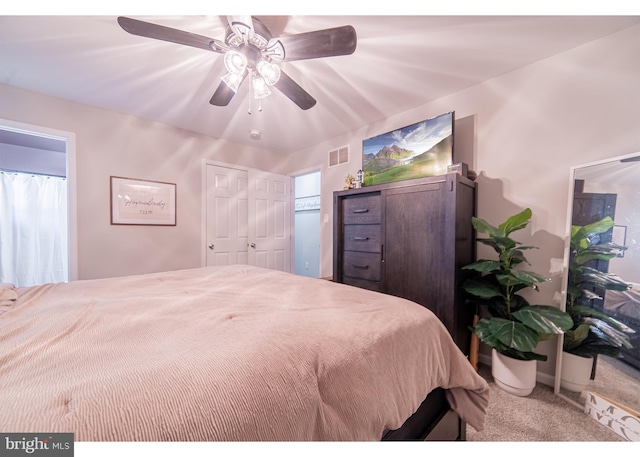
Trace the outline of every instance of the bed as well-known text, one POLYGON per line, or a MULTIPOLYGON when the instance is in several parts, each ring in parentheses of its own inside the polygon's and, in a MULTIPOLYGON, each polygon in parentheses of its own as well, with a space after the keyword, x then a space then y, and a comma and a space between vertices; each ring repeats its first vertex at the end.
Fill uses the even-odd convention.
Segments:
POLYGON ((338 283, 243 265, 232 265, 19 288, 4 284, 0 311, 0 432, 72 432, 76 441, 377 441, 383 439, 464 439, 465 424, 482 431, 488 402, 488 386, 453 342, 444 326, 430 310, 407 300, 338 283))

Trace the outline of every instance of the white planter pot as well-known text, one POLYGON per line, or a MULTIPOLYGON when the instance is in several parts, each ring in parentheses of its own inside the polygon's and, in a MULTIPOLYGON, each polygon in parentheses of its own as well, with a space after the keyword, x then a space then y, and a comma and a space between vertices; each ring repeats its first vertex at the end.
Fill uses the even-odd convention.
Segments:
POLYGON ((531 394, 536 384, 536 373, 537 365, 536 360, 531 360, 525 361, 514 359, 503 355, 492 348, 492 373, 495 383, 503 390, 517 396, 527 396, 531 394))
POLYGON ((589 382, 593 365, 593 357, 581 357, 564 351, 562 354, 561 379, 560 387, 573 392, 581 392, 585 389, 589 382))

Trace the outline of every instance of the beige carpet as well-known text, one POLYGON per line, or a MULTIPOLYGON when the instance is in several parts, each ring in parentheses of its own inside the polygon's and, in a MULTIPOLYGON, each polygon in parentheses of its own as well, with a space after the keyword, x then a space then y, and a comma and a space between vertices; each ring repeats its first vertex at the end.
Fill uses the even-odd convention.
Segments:
MULTIPOLYGON (((627 442, 626 440, 589 416, 577 407, 556 396, 552 387, 538 383, 530 396, 520 397, 507 393, 495 385, 488 366, 480 365, 479 372, 491 385, 490 400, 485 428, 481 433, 467 426, 467 441, 584 441, 627 442)), ((628 395, 638 395, 640 383, 640 379, 633 376, 624 375, 621 384, 628 395)), ((609 371, 607 361, 600 361, 599 370, 596 380, 603 378, 609 384, 617 383, 615 370, 609 371)), ((590 384, 590 390, 596 391, 590 384)))

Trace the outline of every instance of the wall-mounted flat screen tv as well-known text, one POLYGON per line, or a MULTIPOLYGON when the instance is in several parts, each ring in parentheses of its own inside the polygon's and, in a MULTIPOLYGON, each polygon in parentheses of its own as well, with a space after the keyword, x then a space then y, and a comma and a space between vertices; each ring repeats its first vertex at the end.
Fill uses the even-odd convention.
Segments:
POLYGON ((446 113, 363 141, 363 185, 367 186, 379 184, 440 175, 447 173, 447 167, 453 163, 453 140, 455 111, 446 113))

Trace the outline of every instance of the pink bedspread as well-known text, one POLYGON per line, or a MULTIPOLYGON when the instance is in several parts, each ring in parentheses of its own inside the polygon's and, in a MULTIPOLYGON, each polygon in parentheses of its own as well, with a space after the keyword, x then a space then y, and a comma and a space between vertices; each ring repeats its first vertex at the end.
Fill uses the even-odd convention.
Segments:
POLYGON ((445 387, 451 406, 474 428, 481 431, 488 402, 488 387, 452 341, 444 326, 428 309, 409 301, 332 282, 246 266, 204 268, 109 279, 80 281, 14 289, 19 299, 0 311, 0 432, 74 432, 76 441, 232 441, 379 440, 385 430, 399 428, 434 387, 445 387))

